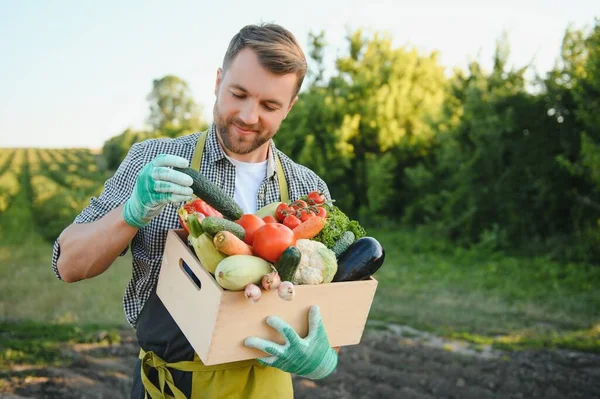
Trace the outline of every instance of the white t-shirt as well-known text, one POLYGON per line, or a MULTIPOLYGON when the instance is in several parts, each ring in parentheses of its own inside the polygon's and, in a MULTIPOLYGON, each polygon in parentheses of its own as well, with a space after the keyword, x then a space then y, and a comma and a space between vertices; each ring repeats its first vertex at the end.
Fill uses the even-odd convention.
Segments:
POLYGON ((235 183, 234 200, 243 210, 245 214, 257 212, 257 199, 258 191, 266 176, 267 168, 267 160, 259 163, 248 163, 239 161, 227 156, 236 169, 235 183))

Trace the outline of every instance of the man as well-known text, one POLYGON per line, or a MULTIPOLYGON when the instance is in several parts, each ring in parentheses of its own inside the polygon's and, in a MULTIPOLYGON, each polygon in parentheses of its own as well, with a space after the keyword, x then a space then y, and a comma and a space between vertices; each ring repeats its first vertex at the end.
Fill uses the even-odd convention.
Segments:
POLYGON ((157 296, 155 291, 168 229, 180 228, 176 212, 182 202, 192 197, 191 178, 172 167, 188 167, 195 158, 202 173, 222 188, 249 214, 263 206, 286 197, 296 199, 313 191, 323 192, 330 199, 327 185, 311 170, 295 163, 277 149, 271 140, 294 105, 306 71, 306 59, 292 34, 278 25, 245 26, 232 39, 216 78, 215 90, 214 123, 207 131, 172 139, 153 139, 134 144, 113 176, 105 184, 104 189, 61 234, 54 245, 53 268, 58 278, 71 282, 94 277, 106 271, 118 256, 124 254, 130 244, 133 257, 133 273, 125 293, 123 304, 127 320, 136 330, 141 352, 134 374, 131 398, 157 398, 172 395, 177 398, 231 397, 284 398, 293 396, 290 372, 312 379, 325 378, 337 366, 337 352, 331 348, 320 318, 318 306, 309 310, 309 335, 302 339, 278 317, 269 317, 266 322, 285 337, 287 344, 281 345, 250 336, 245 344, 272 355, 260 359, 215 366, 204 366, 157 296))

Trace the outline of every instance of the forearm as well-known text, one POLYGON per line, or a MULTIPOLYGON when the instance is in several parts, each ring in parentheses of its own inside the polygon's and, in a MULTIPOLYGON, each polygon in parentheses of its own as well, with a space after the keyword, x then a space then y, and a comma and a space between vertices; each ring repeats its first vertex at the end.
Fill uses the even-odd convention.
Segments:
POLYGON ((138 230, 126 223, 123 217, 123 206, 119 206, 97 221, 83 224, 73 224, 66 228, 59 237, 60 253, 57 264, 58 271, 62 279, 67 282, 74 282, 94 277, 106 271, 123 250, 127 246, 138 230))

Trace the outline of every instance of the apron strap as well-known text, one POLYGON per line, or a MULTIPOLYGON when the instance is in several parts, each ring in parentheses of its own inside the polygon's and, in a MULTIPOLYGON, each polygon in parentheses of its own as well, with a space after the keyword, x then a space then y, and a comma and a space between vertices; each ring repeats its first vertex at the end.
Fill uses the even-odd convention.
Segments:
POLYGON ((203 364, 195 352, 193 361, 181 361, 168 363, 162 359, 152 351, 147 352, 140 348, 139 357, 141 360, 141 379, 147 395, 149 392, 151 399, 159 399, 163 398, 176 399, 186 399, 185 395, 175 386, 173 378, 169 368, 181 371, 192 372, 210 372, 235 369, 237 368, 250 367, 258 364, 254 359, 208 366, 203 364), (158 375, 159 387, 157 387, 149 380, 148 373, 151 368, 157 369, 158 375), (165 384, 167 384, 175 396, 166 395, 164 391, 165 389, 165 384))
POLYGON ((191 162, 191 168, 195 170, 200 171, 202 158, 206 140, 207 132, 204 132, 199 135, 195 149, 193 155, 191 162))
POLYGON ((288 203, 289 201, 289 194, 287 182, 285 176, 279 155, 277 154, 276 160, 277 168, 278 179, 280 192, 280 198, 281 202, 288 203))
MULTIPOLYGON (((200 171, 202 160, 203 155, 203 151, 205 147, 206 140, 208 133, 203 131, 199 136, 197 142, 192 158, 190 167, 194 169, 200 171)), ((280 158, 278 153, 276 155, 276 164, 278 179, 280 194, 280 198, 281 202, 289 202, 289 194, 288 187, 284 172, 280 158)))

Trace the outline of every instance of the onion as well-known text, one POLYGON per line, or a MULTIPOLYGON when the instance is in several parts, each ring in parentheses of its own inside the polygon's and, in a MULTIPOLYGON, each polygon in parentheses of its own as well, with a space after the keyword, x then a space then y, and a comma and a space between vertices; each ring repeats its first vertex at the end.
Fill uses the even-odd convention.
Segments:
POLYGON ((291 301, 295 295, 294 285, 291 282, 287 281, 282 281, 278 288, 278 294, 280 298, 287 301, 291 301))
POLYGON ((257 285, 250 283, 245 287, 244 294, 252 303, 255 303, 260 299, 261 295, 261 290, 257 285))
POLYGON ((279 287, 281 282, 280 277, 275 268, 272 272, 263 276, 261 283, 263 288, 268 291, 277 289, 279 287))

